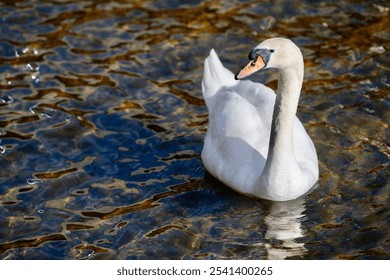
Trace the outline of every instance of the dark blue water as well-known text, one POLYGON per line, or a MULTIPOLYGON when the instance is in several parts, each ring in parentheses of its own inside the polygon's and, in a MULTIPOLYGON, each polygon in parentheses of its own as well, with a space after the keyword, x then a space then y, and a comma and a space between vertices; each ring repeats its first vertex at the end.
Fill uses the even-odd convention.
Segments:
MULTIPOLYGON (((389 4, 385 1, 358 2, 354 1, 131 1, 0 1, 0 259, 361 259, 390 259, 390 186, 389 179, 390 61, 389 4), (291 202, 277 203, 249 198, 232 191, 206 173, 200 158, 208 117, 200 86, 203 70, 203 61, 211 48, 215 48, 225 65, 234 72, 246 63, 248 51, 265 39, 278 36, 288 37, 299 45, 305 56, 305 80, 297 114, 315 143, 320 163, 320 179, 316 188, 304 197, 291 202)), ((277 73, 268 71, 252 78, 275 88, 277 73)))

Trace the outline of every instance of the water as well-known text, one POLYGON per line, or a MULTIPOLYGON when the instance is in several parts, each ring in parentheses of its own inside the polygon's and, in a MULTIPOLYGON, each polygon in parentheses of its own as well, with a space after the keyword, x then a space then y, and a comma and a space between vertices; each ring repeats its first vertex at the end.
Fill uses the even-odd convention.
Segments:
MULTIPOLYGON (((389 205, 390 111, 390 55, 390 6, 387 1, 280 1, 58 1, 1 1, 0 8, 0 259, 361 259, 390 259, 389 205), (224 64, 235 72, 247 62, 247 53, 264 39, 277 36, 290 37, 301 47, 305 58, 305 81, 297 113, 316 145, 320 164, 320 179, 316 188, 304 197, 287 203, 277 203, 249 198, 236 193, 206 174, 200 158, 208 117, 200 87, 204 59, 212 47, 216 49, 224 64)), ((276 75, 272 70, 250 77, 276 88, 276 75)))

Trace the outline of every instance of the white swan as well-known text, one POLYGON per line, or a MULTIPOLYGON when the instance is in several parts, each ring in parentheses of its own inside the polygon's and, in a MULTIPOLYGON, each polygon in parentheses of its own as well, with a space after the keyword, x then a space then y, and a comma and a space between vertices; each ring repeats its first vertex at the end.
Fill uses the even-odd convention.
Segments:
POLYGON ((303 58, 299 49, 292 41, 282 38, 272 38, 264 41, 252 50, 249 55, 250 63, 235 76, 223 66, 213 48, 205 61, 202 85, 202 91, 209 113, 209 124, 202 153, 202 160, 206 169, 214 176, 231 188, 241 193, 265 199, 276 201, 285 201, 297 198, 306 193, 316 182, 319 174, 317 157, 315 148, 303 126, 296 116, 297 107, 304 74, 303 58), (254 83, 248 80, 242 81, 236 81, 264 68, 279 68, 279 75, 278 86, 276 96, 273 90, 259 83, 254 83))

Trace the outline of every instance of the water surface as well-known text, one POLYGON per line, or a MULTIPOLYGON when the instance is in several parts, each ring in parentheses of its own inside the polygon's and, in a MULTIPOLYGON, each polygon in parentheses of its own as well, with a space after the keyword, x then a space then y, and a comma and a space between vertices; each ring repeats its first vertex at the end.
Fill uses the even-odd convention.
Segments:
MULTIPOLYGON (((390 5, 385 1, 274 1, 11 1, 2 0, 0 4, 0 259, 361 259, 390 259, 390 185, 389 181, 390 59, 390 5), (316 145, 320 167, 320 179, 316 188, 304 197, 291 202, 277 203, 249 198, 232 191, 206 173, 200 158, 208 117, 200 86, 204 59, 211 48, 215 48, 226 67, 235 72, 246 63, 248 52, 262 40, 277 36, 290 38, 302 49, 305 59, 305 79, 297 113, 316 145)), ((269 69, 250 78, 275 88, 277 75, 269 69)))

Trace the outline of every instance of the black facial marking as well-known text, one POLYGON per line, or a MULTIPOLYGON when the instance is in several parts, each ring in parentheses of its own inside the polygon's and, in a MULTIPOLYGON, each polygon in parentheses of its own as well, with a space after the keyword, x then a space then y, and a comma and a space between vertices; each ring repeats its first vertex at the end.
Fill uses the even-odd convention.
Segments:
POLYGON ((257 59, 257 55, 256 51, 257 51, 256 49, 252 49, 248 56, 249 60, 255 60, 257 59))
POLYGON ((260 56, 263 60, 265 64, 266 67, 270 59, 271 53, 274 53, 275 50, 273 49, 252 49, 248 56, 249 60, 254 60, 252 61, 256 62, 258 57, 260 56))

